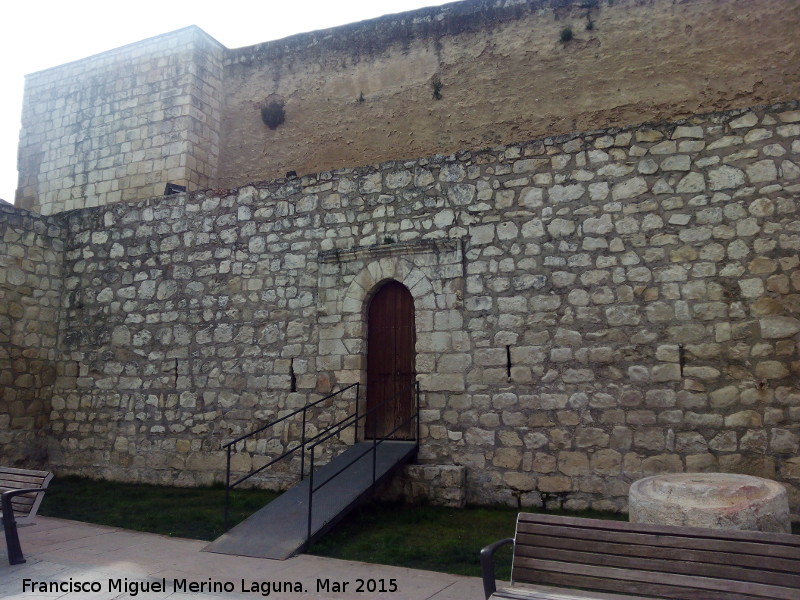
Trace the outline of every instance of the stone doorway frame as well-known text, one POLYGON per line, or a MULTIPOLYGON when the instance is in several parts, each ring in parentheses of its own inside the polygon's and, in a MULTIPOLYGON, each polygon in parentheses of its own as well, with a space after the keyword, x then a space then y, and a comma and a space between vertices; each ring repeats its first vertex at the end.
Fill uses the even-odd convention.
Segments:
MULTIPOLYGON (((328 373, 333 387, 337 388, 358 382, 365 386, 367 382, 367 312, 372 294, 386 281, 395 280, 407 288, 414 300, 416 330, 415 371, 423 393, 421 398, 423 413, 425 406, 425 391, 442 391, 434 365, 439 354, 434 336, 451 336, 451 331, 436 331, 433 314, 461 310, 464 280, 461 244, 454 240, 427 240, 414 243, 320 253, 319 292, 321 303, 318 319, 319 329, 319 371, 328 373), (419 360, 423 353, 427 360, 419 360)), ((360 415, 366 406, 366 395, 361 394, 360 415)), ((363 437, 363 423, 359 430, 359 438, 363 437)))

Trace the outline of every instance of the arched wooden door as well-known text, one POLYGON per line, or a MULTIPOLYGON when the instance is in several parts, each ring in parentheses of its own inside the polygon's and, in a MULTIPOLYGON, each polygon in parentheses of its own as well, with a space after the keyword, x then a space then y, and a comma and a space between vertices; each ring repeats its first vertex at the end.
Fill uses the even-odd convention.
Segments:
POLYGON ((410 419, 414 415, 415 397, 414 383, 415 345, 416 340, 413 297, 406 287, 397 281, 391 281, 381 287, 371 300, 368 311, 367 382, 367 416, 365 424, 365 438, 383 437, 388 434, 391 439, 415 439, 416 423, 410 419), (395 434, 390 432, 399 427, 395 434))

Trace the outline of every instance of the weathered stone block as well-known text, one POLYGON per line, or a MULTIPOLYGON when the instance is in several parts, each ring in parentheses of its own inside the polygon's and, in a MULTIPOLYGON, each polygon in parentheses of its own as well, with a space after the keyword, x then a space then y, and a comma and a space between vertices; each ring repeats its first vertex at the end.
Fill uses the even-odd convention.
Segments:
POLYGON ((522 455, 520 451, 514 448, 498 448, 494 453, 494 457, 492 462, 496 467, 504 469, 517 469, 521 463, 522 455))
POLYGON ((646 192, 648 189, 647 183, 645 179, 641 177, 636 177, 614 185, 611 190, 612 196, 614 200, 622 200, 636 197, 646 192))
POLYGON ((744 184, 745 176, 743 171, 733 166, 726 165, 712 170, 708 173, 710 189, 714 191, 736 188, 744 184))
POLYGON ((783 316, 770 316, 759 319, 762 337, 769 339, 777 339, 793 337, 796 333, 800 332, 800 320, 791 317, 783 316))

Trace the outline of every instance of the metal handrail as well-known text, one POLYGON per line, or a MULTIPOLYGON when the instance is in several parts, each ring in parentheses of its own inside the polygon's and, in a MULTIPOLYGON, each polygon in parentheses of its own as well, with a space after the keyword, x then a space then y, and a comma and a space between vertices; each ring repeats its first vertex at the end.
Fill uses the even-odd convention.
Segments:
POLYGON ((360 383, 357 382, 306 405, 249 433, 240 436, 222 446, 227 451, 226 464, 226 488, 224 518, 224 530, 228 531, 230 495, 231 489, 276 463, 293 454, 299 449, 301 450, 301 482, 305 477, 305 458, 306 446, 327 433, 330 429, 339 426, 343 421, 352 417, 352 413, 342 420, 329 426, 311 438, 306 439, 307 410, 325 401, 334 398, 355 387, 356 389, 355 412, 357 416, 360 393, 360 383), (231 453, 236 444, 284 421, 303 412, 301 438, 299 444, 267 463, 243 476, 231 484, 231 453))
POLYGON ((310 457, 307 528, 307 541, 311 539, 312 528, 313 494, 342 473, 366 455, 372 452, 372 485, 376 482, 377 447, 397 431, 416 419, 416 445, 419 446, 420 434, 420 422, 419 418, 420 402, 420 391, 419 382, 415 381, 401 390, 393 396, 359 416, 357 412, 348 416, 344 421, 353 419, 353 422, 346 425, 341 425, 337 431, 329 432, 326 437, 314 443, 309 445, 310 457), (361 453, 316 487, 314 485, 315 459, 315 450, 319 444, 336 435, 351 425, 357 425, 358 421, 367 417, 388 403, 393 401, 412 388, 415 390, 415 409, 410 417, 406 419, 379 439, 375 435, 375 429, 373 421, 373 440, 372 447, 361 453))
POLYGON ((249 433, 244 434, 222 446, 224 448, 234 445, 240 441, 256 434, 301 412, 304 412, 308 409, 324 401, 334 397, 354 387, 358 387, 360 383, 356 382, 340 390, 302 407, 249 433))

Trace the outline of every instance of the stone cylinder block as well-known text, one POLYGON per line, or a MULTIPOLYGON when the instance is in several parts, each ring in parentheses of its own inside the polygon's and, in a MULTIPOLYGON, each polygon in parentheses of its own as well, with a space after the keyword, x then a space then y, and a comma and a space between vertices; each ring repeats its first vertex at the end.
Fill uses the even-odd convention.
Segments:
POLYGON ((714 473, 673 473, 648 477, 634 482, 629 490, 629 520, 633 522, 700 527, 730 530, 749 530, 791 533, 787 490, 777 482, 749 475, 714 473))

